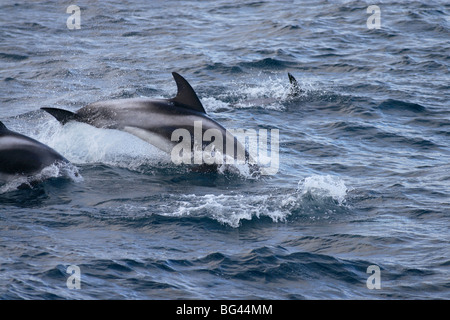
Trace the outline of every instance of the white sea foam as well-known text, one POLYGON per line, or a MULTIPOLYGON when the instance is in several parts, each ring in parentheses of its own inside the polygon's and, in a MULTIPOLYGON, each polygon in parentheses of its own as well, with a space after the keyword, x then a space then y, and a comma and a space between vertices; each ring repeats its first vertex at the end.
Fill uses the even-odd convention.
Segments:
POLYGON ((284 108, 282 102, 286 100, 289 96, 290 90, 290 86, 289 81, 278 78, 271 78, 260 81, 257 85, 242 84, 237 86, 234 86, 238 88, 233 94, 240 98, 236 106, 239 108, 245 108, 260 107, 271 110, 283 110, 284 108))
POLYGON ((266 204, 271 201, 269 196, 265 195, 258 196, 232 195, 219 194, 221 195, 206 194, 202 196, 190 195, 185 195, 183 200, 176 201, 177 209, 166 214, 170 216, 187 217, 208 217, 221 223, 233 227, 237 227, 241 224, 243 220, 252 220, 254 217, 259 218, 263 216, 270 217, 274 222, 282 221, 286 218, 286 214, 277 210, 273 210, 266 204))
MULTIPOLYGON (((238 108, 252 108, 257 107, 272 110, 276 110, 281 111, 285 109, 284 103, 293 99, 292 92, 292 86, 289 81, 287 76, 283 75, 284 76, 279 76, 262 79, 255 86, 247 83, 234 83, 232 87, 237 88, 233 91, 226 94, 226 98, 233 98, 238 101, 234 104, 238 108)), ((298 85, 301 90, 298 96, 307 96, 311 91, 316 91, 319 86, 317 80, 311 78, 307 79, 301 78, 297 78, 298 85)))
POLYGON ((52 121, 39 130, 37 139, 50 146, 63 155, 70 161, 77 164, 102 163, 120 167, 135 168, 145 164, 154 164, 163 161, 170 161, 167 155, 163 152, 155 147, 132 135, 118 130, 101 129, 82 123, 69 123, 64 126, 52 121))
POLYGON ((348 189, 342 179, 328 175, 324 176, 314 175, 299 181, 299 189, 290 189, 277 194, 252 195, 234 194, 223 194, 217 195, 209 194, 200 196, 194 195, 182 195, 180 200, 180 195, 176 195, 175 199, 164 215, 175 217, 207 217, 234 228, 239 227, 243 221, 268 217, 274 222, 286 222, 291 215, 302 215, 309 219, 315 220, 320 219, 328 219, 337 209, 345 206, 345 201, 348 189), (310 216, 310 206, 314 206, 314 216, 310 216), (333 198, 334 204, 323 200, 333 198), (319 208, 323 209, 322 216, 319 208))
POLYGON ((218 99, 214 97, 205 97, 201 99, 204 107, 207 112, 217 112, 223 110, 228 110, 232 109, 232 108, 229 103, 227 103, 218 99))
POLYGON ((80 182, 84 180, 77 167, 70 163, 64 163, 58 162, 44 168, 39 172, 35 174, 30 176, 16 175, 11 175, 2 181, 5 183, 0 187, 0 194, 16 190, 23 187, 32 187, 35 182, 41 182, 53 178, 58 178, 63 177, 71 180, 75 182, 80 182))
POLYGON ((282 103, 290 97, 291 88, 288 79, 283 79, 276 77, 278 78, 270 78, 262 80, 256 85, 251 85, 247 83, 234 83, 230 87, 236 88, 234 90, 222 93, 216 97, 204 97, 201 99, 203 104, 208 112, 216 112, 224 110, 230 110, 234 108, 247 108, 260 107, 265 109, 278 110, 282 110, 283 106, 282 103), (231 100, 234 102, 224 102, 231 100))
POLYGON ((338 177, 329 175, 324 176, 320 175, 314 175, 304 179, 299 182, 298 187, 298 191, 303 195, 310 193, 317 197, 330 197, 337 201, 340 205, 344 203, 348 190, 346 186, 344 181, 338 177))

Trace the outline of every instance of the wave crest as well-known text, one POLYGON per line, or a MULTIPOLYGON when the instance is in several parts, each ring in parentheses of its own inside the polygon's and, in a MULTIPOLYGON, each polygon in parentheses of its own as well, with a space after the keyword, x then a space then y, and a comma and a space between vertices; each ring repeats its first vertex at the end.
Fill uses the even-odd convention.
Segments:
POLYGON ((178 194, 173 204, 160 215, 172 217, 182 217, 209 218, 234 228, 241 226, 243 222, 264 217, 270 218, 274 222, 286 222, 290 219, 296 219, 300 217, 312 220, 328 219, 333 214, 341 212, 346 206, 346 197, 349 190, 342 179, 328 175, 324 176, 314 175, 300 181, 298 189, 288 192, 284 190, 278 194, 251 195, 235 194, 230 195, 222 194, 218 195, 208 194, 201 196, 193 195, 184 195, 180 201, 178 194))

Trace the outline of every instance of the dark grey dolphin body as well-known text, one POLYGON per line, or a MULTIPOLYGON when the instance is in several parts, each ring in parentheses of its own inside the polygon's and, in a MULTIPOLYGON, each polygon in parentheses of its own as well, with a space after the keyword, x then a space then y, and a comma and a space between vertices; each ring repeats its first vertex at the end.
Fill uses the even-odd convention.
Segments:
POLYGON ((11 131, 0 121, 0 180, 7 180, 8 177, 17 175, 30 176, 37 174, 45 168, 53 164, 64 163, 70 163, 63 156, 51 148, 27 136, 11 131))
MULTIPOLYGON (((236 138, 221 125, 207 116, 206 112, 195 92, 187 81, 181 76, 174 72, 172 74, 176 82, 178 91, 176 97, 171 99, 132 98, 103 101, 92 103, 80 109, 75 113, 65 110, 53 108, 42 108, 63 124, 72 121, 83 122, 99 128, 118 129, 132 134, 166 152, 170 153, 174 146, 183 139, 173 141, 173 132, 178 129, 185 129, 193 138, 198 132, 198 124, 201 123, 201 137, 208 129, 214 129, 222 135, 222 146, 218 146, 223 153, 236 155, 244 153, 246 160, 250 159, 248 152, 236 138), (229 148, 234 150, 227 150, 226 141, 232 141, 229 148)), ((191 141, 204 146, 215 142, 212 138, 209 142, 199 141, 191 141)))

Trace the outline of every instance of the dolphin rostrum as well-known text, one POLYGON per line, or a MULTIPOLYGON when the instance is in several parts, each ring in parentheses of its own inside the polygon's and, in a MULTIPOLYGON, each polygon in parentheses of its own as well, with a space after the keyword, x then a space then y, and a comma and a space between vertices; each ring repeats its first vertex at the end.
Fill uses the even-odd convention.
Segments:
MULTIPOLYGON (((221 125, 209 117, 193 88, 179 73, 172 72, 177 88, 177 94, 174 98, 168 99, 133 98, 112 100, 96 102, 83 107, 75 112, 54 108, 41 108, 54 116, 62 125, 70 121, 76 121, 86 123, 99 128, 116 129, 124 131, 136 136, 162 150, 172 155, 172 159, 175 163, 173 156, 178 156, 178 151, 183 151, 186 163, 192 163, 192 153, 186 158, 186 151, 195 151, 190 147, 200 146, 203 150, 207 149, 212 155, 229 156, 233 159, 244 159, 244 163, 249 163, 254 170, 256 165, 243 145, 228 131, 221 125), (181 150, 180 144, 184 143, 185 150, 181 150)), ((219 164, 205 161, 195 162, 195 155, 193 164, 219 164)))
POLYGON ((53 149, 44 144, 26 136, 10 130, 0 121, 0 180, 8 180, 9 177, 18 176, 32 176, 39 173, 45 168, 54 164, 64 164, 70 162, 53 149))

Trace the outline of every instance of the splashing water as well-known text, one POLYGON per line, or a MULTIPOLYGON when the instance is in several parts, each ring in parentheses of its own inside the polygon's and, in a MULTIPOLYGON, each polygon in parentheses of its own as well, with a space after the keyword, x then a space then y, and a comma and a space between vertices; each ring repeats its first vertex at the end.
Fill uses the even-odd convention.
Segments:
POLYGON ((138 138, 119 130, 99 129, 83 123, 69 123, 62 127, 53 120, 51 126, 47 122, 44 128, 40 129, 37 139, 46 143, 60 153, 65 155, 67 159, 74 163, 83 164, 102 163, 114 166, 135 169, 143 165, 152 164, 156 164, 162 161, 166 162, 170 160, 163 152, 138 138))
POLYGON ((81 182, 85 180, 80 173, 77 167, 70 163, 55 163, 51 165, 44 168, 39 172, 31 176, 27 176, 19 175, 11 177, 2 185, 0 187, 0 194, 6 193, 12 191, 22 188, 32 188, 34 184, 53 178, 66 178, 72 181, 77 182, 81 182))
POLYGON ((330 197, 334 200, 340 205, 344 204, 348 189, 343 180, 337 177, 328 175, 324 176, 318 175, 313 175, 315 176, 308 177, 299 182, 298 191, 303 195, 309 194, 314 196, 312 197, 322 197, 320 198, 330 197))
POLYGON ((337 177, 314 175, 299 181, 299 188, 295 190, 284 190, 278 194, 251 195, 235 194, 225 194, 215 195, 211 194, 201 195, 180 195, 170 195, 174 198, 173 205, 162 209, 164 216, 179 217, 207 217, 234 228, 238 227, 245 221, 267 217, 274 222, 286 222, 289 217, 302 216, 313 219, 320 219, 317 213, 317 208, 321 208, 323 212, 323 218, 328 218, 329 214, 344 207, 348 190, 343 180, 337 177), (310 207, 315 207, 314 216, 310 215, 310 207))

